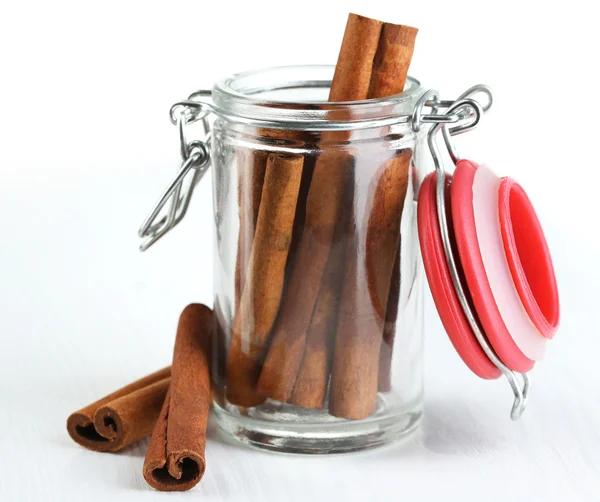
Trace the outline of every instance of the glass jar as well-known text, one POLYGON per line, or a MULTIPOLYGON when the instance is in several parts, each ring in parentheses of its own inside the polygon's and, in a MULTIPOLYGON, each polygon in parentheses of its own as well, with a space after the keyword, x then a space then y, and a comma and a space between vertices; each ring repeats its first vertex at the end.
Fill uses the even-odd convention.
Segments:
POLYGON ((303 66, 272 69, 235 75, 216 84, 211 93, 216 118, 212 124, 211 159, 213 170, 215 247, 214 264, 216 339, 214 346, 214 408, 219 426, 234 437, 251 444, 280 451, 318 453, 360 450, 385 443, 416 429, 422 416, 423 384, 423 275, 418 248, 415 203, 423 170, 417 153, 423 138, 412 126, 411 115, 424 91, 417 80, 409 78, 404 92, 398 96, 350 103, 327 103, 327 97, 333 66, 303 66))
POLYGON ((558 323, 558 293, 548 248, 533 207, 518 184, 458 155, 451 138, 475 128, 493 101, 489 87, 475 84, 454 100, 441 100, 436 90, 423 90, 417 80, 409 78, 402 94, 386 98, 344 103, 326 102, 334 67, 285 67, 235 75, 218 83, 211 91, 199 91, 171 108, 171 121, 179 127, 182 166, 139 229, 144 251, 184 218, 194 187, 209 166, 213 166, 215 253, 215 341, 213 348, 214 407, 219 427, 237 439, 264 448, 289 452, 323 453, 359 450, 383 444, 415 430, 421 421, 423 394, 423 271, 417 233, 433 298, 448 336, 464 363, 477 375, 490 380, 505 375, 514 397, 510 415, 516 421, 524 412, 530 391, 528 371, 543 354, 545 339, 555 334, 558 323), (197 124, 202 126, 201 138, 188 142, 187 133, 197 124), (522 266, 535 256, 535 272, 522 266))

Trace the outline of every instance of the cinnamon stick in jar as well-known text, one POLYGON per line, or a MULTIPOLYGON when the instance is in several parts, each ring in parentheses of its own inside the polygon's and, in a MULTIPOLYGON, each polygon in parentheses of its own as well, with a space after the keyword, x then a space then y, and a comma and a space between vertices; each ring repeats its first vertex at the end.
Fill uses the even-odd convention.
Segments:
POLYGON ((234 319, 227 365, 227 399, 234 404, 247 407, 259 405, 264 399, 256 393, 256 384, 260 373, 270 334, 278 312, 284 285, 285 268, 290 248, 304 162, 303 156, 297 155, 272 153, 268 157, 259 211, 248 271, 240 301, 234 319))
POLYGON ((238 159, 238 203, 240 222, 240 228, 238 240, 238 249, 236 258, 235 281, 235 308, 238 308, 240 299, 245 282, 260 205, 268 155, 267 151, 246 149, 236 152, 238 159))
POLYGON ((379 377, 379 364, 386 311, 395 260, 397 255, 400 232, 400 220, 407 184, 411 153, 404 151, 385 165, 377 177, 371 205, 367 207, 368 221, 365 240, 364 263, 357 234, 349 243, 346 271, 340 304, 330 391, 329 408, 331 415, 353 419, 364 419, 375 412, 379 377))
MULTIPOLYGON (((268 158, 270 150, 260 148, 265 147, 288 149, 298 146, 302 146, 307 142, 316 141, 318 135, 314 132, 259 128, 253 138, 256 143, 255 148, 238 148, 236 152, 238 177, 238 202, 240 225, 235 273, 235 305, 237 309, 248 271, 250 257, 258 216, 268 158)), ((305 164, 303 172, 303 184, 309 184, 311 172, 305 164)), ((303 221, 302 211, 303 205, 298 205, 298 214, 294 222, 303 221)))
MULTIPOLYGON (((300 239, 288 287, 274 331, 271 344, 258 383, 258 391, 263 395, 286 402, 291 398, 306 344, 306 338, 336 229, 344 208, 345 190, 352 178, 353 158, 348 152, 340 150, 336 142, 345 141, 349 136, 349 132, 328 132, 322 134, 322 151, 316 162, 307 198, 305 227, 300 239)), ((372 63, 376 52, 382 26, 381 22, 350 13, 329 94, 329 101, 349 101, 366 99, 370 84, 372 63)))
MULTIPOLYGON (((364 276, 361 281, 361 266, 356 261, 359 255, 359 241, 351 238, 347 256, 348 261, 340 305, 330 390, 329 410, 332 415, 352 419, 363 419, 375 412, 377 400, 379 365, 386 309, 388 304, 393 270, 398 253, 401 215, 408 184, 411 152, 402 152, 385 166, 377 181, 367 225, 364 276)), ((410 27, 385 23, 382 29, 369 87, 371 92, 387 92, 397 94, 403 91, 418 29, 410 27)))
POLYGON ((203 476, 206 465, 204 455, 206 440, 206 432, 211 398, 210 379, 210 367, 213 326, 213 314, 210 308, 200 304, 191 304, 184 309, 180 317, 176 338, 173 359, 171 383, 150 441, 143 467, 143 474, 148 484, 160 491, 177 491, 188 490, 197 484, 203 476))
POLYGON ((379 365, 378 388, 378 392, 389 392, 392 390, 391 377, 392 360, 399 305, 400 287, 400 243, 393 269, 387 306, 386 309, 382 343, 380 353, 379 365))
MULTIPOLYGON (((307 333, 303 357, 290 401, 293 404, 306 408, 323 409, 329 378, 337 323, 338 309, 343 281, 347 246, 346 236, 348 229, 349 219, 349 211, 342 213, 342 219, 339 223, 320 287, 314 310, 307 333)), ((352 186, 345 187, 347 200, 350 205, 352 201, 352 186)))

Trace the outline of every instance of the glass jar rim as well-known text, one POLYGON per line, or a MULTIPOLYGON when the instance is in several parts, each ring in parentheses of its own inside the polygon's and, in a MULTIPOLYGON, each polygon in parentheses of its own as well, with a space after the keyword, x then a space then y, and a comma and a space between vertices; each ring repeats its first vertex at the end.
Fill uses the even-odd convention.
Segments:
POLYGON ((330 102, 323 100, 308 100, 298 101, 260 98, 262 94, 277 91, 293 89, 325 89, 329 88, 335 67, 331 65, 299 65, 274 67, 234 74, 217 82, 211 92, 214 113, 228 120, 262 127, 311 130, 337 130, 360 129, 410 122, 414 107, 420 96, 425 92, 418 80, 408 76, 404 92, 383 98, 346 102, 330 102))

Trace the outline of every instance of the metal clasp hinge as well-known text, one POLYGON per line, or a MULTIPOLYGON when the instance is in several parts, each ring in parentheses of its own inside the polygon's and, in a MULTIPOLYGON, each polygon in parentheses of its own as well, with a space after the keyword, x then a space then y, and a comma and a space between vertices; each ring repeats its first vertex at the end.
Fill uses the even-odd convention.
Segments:
POLYGON ((179 102, 172 106, 170 113, 171 120, 178 128, 180 144, 181 165, 176 175, 162 194, 142 224, 138 232, 139 237, 144 239, 140 247, 140 251, 145 251, 180 222, 186 214, 195 187, 210 166, 210 146, 211 140, 210 125, 207 117, 210 111, 206 104, 191 100, 179 102), (186 134, 188 126, 200 120, 203 128, 203 140, 187 141, 186 134), (184 184, 192 171, 193 173, 188 184, 184 184), (165 208, 170 201, 169 208, 165 208))

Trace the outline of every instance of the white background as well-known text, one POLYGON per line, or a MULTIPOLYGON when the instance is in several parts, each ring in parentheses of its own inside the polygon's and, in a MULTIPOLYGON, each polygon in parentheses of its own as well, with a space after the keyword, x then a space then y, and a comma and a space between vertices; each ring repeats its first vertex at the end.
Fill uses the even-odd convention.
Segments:
POLYGON ((597 136, 599 31, 593 2, 376 1, 240 2, 70 2, 55 0, 51 2, 2 2, 0 17, 0 501, 143 500, 184 497, 208 500, 402 499, 439 500, 596 500, 600 498, 600 397, 598 308, 600 269, 597 136), (64 424, 69 413, 119 386, 169 363, 178 312, 190 301, 212 303, 211 180, 204 180, 182 225, 144 255, 137 252, 139 223, 177 166, 177 138, 167 116, 170 104, 232 72, 281 64, 335 63, 348 11, 420 27, 411 75, 452 98, 474 83, 487 83, 495 89, 496 105, 477 131, 460 139, 460 152, 519 179, 539 209, 554 256, 562 294, 563 324, 546 361, 535 370, 531 405, 521 423, 508 420, 510 394, 504 382, 480 382, 464 367, 445 338, 429 297, 427 306, 426 419, 422 432, 408 443, 369 452, 328 458, 282 456, 241 448, 209 430, 206 477, 193 492, 172 496, 149 491, 141 475, 145 442, 114 456, 87 452, 70 442, 64 424))

